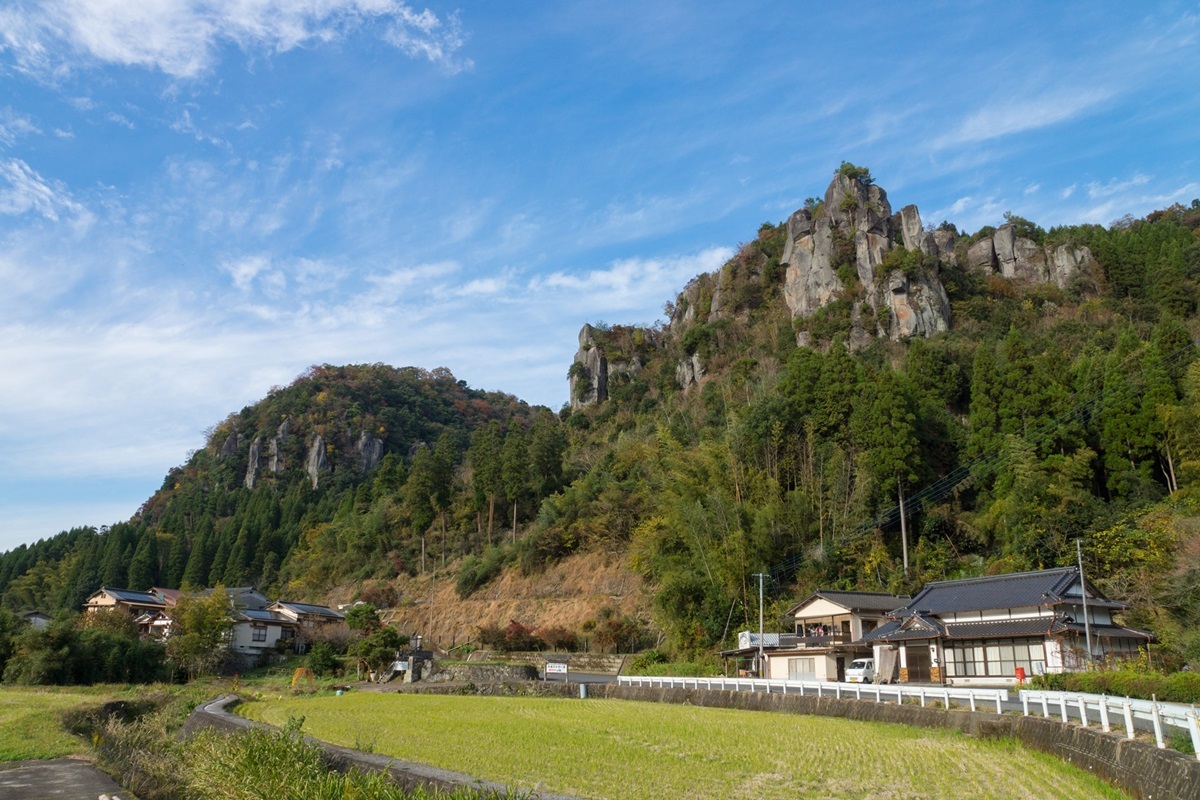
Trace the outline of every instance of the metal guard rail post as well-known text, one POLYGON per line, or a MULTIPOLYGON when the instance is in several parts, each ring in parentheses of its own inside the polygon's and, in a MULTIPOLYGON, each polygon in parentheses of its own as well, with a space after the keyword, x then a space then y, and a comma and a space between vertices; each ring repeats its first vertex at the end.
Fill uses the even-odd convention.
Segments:
POLYGON ((1189 732, 1194 752, 1200 761, 1200 719, 1195 705, 1142 700, 1081 693, 1020 690, 1023 714, 1030 716, 1030 702, 1041 704, 1042 717, 1050 717, 1050 705, 1053 701, 1061 710, 1063 722, 1068 722, 1068 703, 1077 707, 1080 724, 1086 727, 1089 723, 1089 713, 1094 710, 1097 714, 1102 729, 1107 732, 1111 731, 1111 715, 1122 719, 1128 740, 1135 738, 1137 721, 1148 723, 1154 734, 1157 746, 1161 749, 1166 747, 1166 728, 1171 727, 1189 732))
POLYGON ((808 692, 815 692, 818 697, 823 697, 828 690, 838 699, 849 698, 873 700, 878 703, 889 701, 894 694, 896 704, 902 704, 906 698, 917 699, 924 708, 930 698, 949 709, 952 701, 965 702, 974 711, 977 703, 994 704, 997 715, 1003 713, 1003 703, 1009 700, 1009 692, 1005 689, 936 688, 899 685, 858 684, 812 681, 789 681, 774 679, 710 678, 618 676, 618 685, 706 690, 753 691, 784 693, 794 692, 803 696, 808 692), (871 693, 864 696, 864 689, 871 693))

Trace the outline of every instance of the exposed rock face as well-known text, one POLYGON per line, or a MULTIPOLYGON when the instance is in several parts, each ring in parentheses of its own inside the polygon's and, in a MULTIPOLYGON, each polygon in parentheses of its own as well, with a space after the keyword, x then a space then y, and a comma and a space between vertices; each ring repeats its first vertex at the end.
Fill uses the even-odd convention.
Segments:
MULTIPOLYGON (((885 191, 876 185, 865 185, 853 178, 838 173, 828 187, 821 212, 815 218, 809 209, 798 210, 788 221, 783 261, 787 266, 784 296, 794 318, 807 318, 848 291, 836 269, 835 259, 847 260, 838 241, 851 243, 861 294, 853 300, 851 344, 869 342, 872 335, 886 335, 893 339, 930 335, 949 329, 949 300, 937 274, 937 262, 953 259, 953 235, 945 231, 924 231, 917 208, 909 204, 894 216, 885 191), (901 247, 925 255, 927 267, 914 275, 903 275, 886 269, 883 265, 889 251, 901 247)), ((806 336, 800 335, 798 343, 807 344, 806 336)))
POLYGON ((305 461, 306 471, 310 478, 314 489, 318 488, 320 473, 328 471, 330 467, 323 438, 318 433, 311 444, 305 461))
POLYGON ((285 419, 278 428, 276 436, 271 439, 269 449, 270 456, 269 461, 269 469, 272 473, 277 475, 282 472, 284 468, 283 453, 283 448, 289 438, 291 426, 290 419, 285 419))
POLYGON ((606 357, 600 349, 595 339, 595 329, 589 324, 585 323, 581 329, 578 337, 579 347, 573 363, 582 365, 582 370, 573 367, 569 382, 571 405, 573 410, 607 399, 608 366, 606 357))
POLYGON ((219 452, 218 457, 221 461, 236 454, 237 450, 240 446, 241 440, 241 436, 236 432, 232 432, 226 439, 219 452))
POLYGON ((686 390, 695 385, 705 376, 706 372, 699 354, 695 353, 679 362, 676 368, 676 380, 680 387, 686 390))
POLYGON ((998 273, 1005 278, 1029 284, 1054 283, 1061 289, 1067 289, 1077 277, 1090 271, 1095 260, 1087 247, 1076 248, 1070 245, 1042 248, 1030 239, 1016 236, 1012 224, 1006 224, 997 229, 993 236, 976 242, 968 252, 968 265, 970 269, 985 275, 998 273))
POLYGON ((356 445, 356 449, 359 455, 359 468, 365 472, 372 470, 379 463, 383 456, 384 444, 382 440, 370 435, 367 431, 363 431, 360 436, 356 445))
POLYGON ((262 441, 262 437, 256 437, 251 444, 248 459, 247 467, 244 482, 245 487, 250 490, 254 489, 256 485, 260 468, 262 441))

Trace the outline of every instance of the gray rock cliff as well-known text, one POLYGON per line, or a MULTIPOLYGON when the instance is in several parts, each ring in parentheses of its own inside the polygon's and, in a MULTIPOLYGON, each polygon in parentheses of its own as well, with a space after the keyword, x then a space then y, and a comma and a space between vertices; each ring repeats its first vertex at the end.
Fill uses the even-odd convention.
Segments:
POLYGON ((325 443, 322 437, 318 433, 311 444, 305 462, 306 471, 309 476, 314 489, 318 488, 320 474, 330 470, 331 467, 327 456, 325 443))
MULTIPOLYGON (((787 268, 783 294, 794 319, 807 318, 840 297, 853 299, 851 343, 869 342, 872 336, 885 336, 894 339, 925 336, 949 329, 951 305, 937 273, 938 262, 949 262, 953 257, 953 235, 945 231, 924 231, 917 207, 910 205, 893 215, 885 190, 838 173, 826 190, 824 202, 816 215, 808 208, 797 211, 788 219, 783 261, 787 268), (900 248, 923 253, 925 267, 905 275, 884 266, 889 251, 900 248), (852 243, 853 264, 860 291, 845 285, 834 262, 847 259, 839 242, 852 243)), ((802 334, 798 343, 808 344, 802 334)))

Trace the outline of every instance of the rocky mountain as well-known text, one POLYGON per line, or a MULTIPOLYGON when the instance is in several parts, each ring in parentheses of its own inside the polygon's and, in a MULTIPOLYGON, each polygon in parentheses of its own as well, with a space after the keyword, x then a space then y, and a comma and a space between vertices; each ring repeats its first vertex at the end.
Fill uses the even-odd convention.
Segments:
POLYGON ((764 223, 720 269, 691 279, 665 307, 666 322, 652 326, 584 324, 569 372, 571 405, 556 412, 469 387, 446 371, 378 365, 319 366, 213 426, 206 445, 173 470, 133 519, 102 529, 82 527, 0 556, 0 604, 11 609, 72 609, 101 584, 131 588, 255 584, 269 593, 333 603, 367 599, 446 646, 471 637, 474 623, 615 641, 655 643, 682 654, 705 654, 758 618, 753 572, 771 572, 774 612, 816 587, 909 592, 928 581, 1075 563, 1075 542, 1106 593, 1131 604, 1125 621, 1156 631, 1169 658, 1200 657, 1200 369, 1194 346, 1200 331, 1200 199, 1106 226, 1041 227, 1016 215, 969 235, 947 222, 929 228, 914 205, 896 211, 865 169, 843 163, 825 192, 780 223, 764 223))
MULTIPOLYGON (((961 241, 952 226, 935 229, 924 228, 918 207, 909 204, 894 213, 886 191, 857 168, 836 172, 820 201, 813 200, 788 218, 781 231, 770 231, 771 237, 782 237, 782 251, 773 267, 785 275, 768 301, 783 301, 794 326, 797 346, 819 345, 812 328, 839 314, 844 318, 848 346, 853 352, 866 348, 875 339, 901 340, 945 333, 953 326, 951 302, 941 278, 943 270, 964 265, 981 278, 996 275, 1024 285, 1053 284, 1064 291, 1077 284, 1095 291, 1098 264, 1087 247, 1071 243, 1043 247, 1017 234, 1014 224, 1004 224, 990 234, 961 241)), ((740 285, 762 279, 762 266, 737 277, 739 255, 716 273, 696 277, 676 298, 666 331, 643 330, 659 349, 668 349, 695 325, 745 314, 735 301, 740 285)), ((635 375, 646 366, 643 356, 606 348, 595 327, 585 323, 579 334, 579 347, 568 376, 573 410, 606 399, 611 375, 635 375)), ((683 354, 675 363, 675 380, 682 389, 697 385, 707 374, 702 356, 694 350, 683 354)))

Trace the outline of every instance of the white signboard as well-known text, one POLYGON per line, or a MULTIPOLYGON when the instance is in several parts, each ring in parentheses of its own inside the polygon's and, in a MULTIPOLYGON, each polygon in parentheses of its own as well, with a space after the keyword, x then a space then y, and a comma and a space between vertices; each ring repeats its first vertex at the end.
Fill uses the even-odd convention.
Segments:
POLYGON ((545 666, 545 674, 567 674, 568 670, 568 664, 564 662, 547 662, 545 666))

